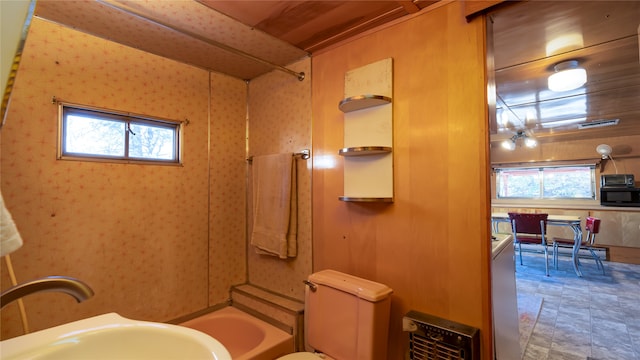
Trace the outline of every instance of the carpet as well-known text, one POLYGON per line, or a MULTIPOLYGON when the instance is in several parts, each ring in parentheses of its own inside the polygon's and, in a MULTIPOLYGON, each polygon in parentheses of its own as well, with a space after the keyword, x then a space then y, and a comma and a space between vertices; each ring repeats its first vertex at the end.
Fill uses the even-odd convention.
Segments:
POLYGON ((518 294, 517 302, 518 304, 520 345, 523 355, 525 351, 541 310, 543 299, 540 297, 534 295, 524 294, 518 294))

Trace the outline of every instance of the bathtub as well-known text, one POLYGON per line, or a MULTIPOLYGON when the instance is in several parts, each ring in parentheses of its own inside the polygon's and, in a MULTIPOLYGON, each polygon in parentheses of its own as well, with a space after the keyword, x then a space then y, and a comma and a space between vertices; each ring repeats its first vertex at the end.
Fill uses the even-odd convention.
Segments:
POLYGON ((179 325, 195 329, 210 335, 222 343, 230 353, 234 360, 271 360, 294 351, 294 343, 293 336, 282 330, 244 312, 233 307, 227 307, 179 324, 179 325))

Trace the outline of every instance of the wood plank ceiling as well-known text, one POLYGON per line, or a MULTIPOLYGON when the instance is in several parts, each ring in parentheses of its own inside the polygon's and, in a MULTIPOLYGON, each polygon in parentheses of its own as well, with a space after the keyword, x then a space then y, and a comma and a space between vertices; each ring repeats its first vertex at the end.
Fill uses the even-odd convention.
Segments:
POLYGON ((529 1, 501 8, 489 15, 492 21, 497 99, 497 115, 491 125, 492 146, 513 135, 515 131, 523 130, 534 136, 541 142, 603 138, 640 134, 640 63, 639 59, 640 1, 529 1), (567 60, 576 60, 587 72, 587 82, 578 89, 562 92, 548 90, 547 79, 554 71, 554 65, 567 60), (581 124, 593 125, 602 120, 618 120, 618 125, 605 127, 581 128, 581 124))
POLYGON ((319 1, 234 1, 200 0, 202 4, 293 45, 310 53, 317 51, 362 32, 407 15, 414 13, 438 1, 319 1))
MULTIPOLYGON (((532 0, 523 2, 509 2, 490 13, 493 35, 497 97, 497 117, 490 122, 492 147, 522 129, 542 142, 640 134, 640 68, 638 42, 639 35, 640 1, 591 1, 585 2, 532 0), (576 60, 587 70, 588 80, 580 89, 559 93, 548 90, 547 79, 555 64, 568 59, 576 60), (553 40, 570 34, 580 40, 572 46, 548 54, 547 45, 553 40), (618 118, 618 125, 581 130, 578 124, 618 118), (504 124, 495 120, 509 119, 504 124)), ((213 71, 248 80, 273 70, 273 66, 284 67, 307 56, 381 25, 418 12, 439 1, 414 0, 410 1, 288 1, 173 0, 155 1, 125 0, 38 0, 35 15, 85 32, 152 53, 213 71), (237 53, 241 52, 265 61, 260 63, 237 53), (234 48, 234 53, 224 47, 234 48)))

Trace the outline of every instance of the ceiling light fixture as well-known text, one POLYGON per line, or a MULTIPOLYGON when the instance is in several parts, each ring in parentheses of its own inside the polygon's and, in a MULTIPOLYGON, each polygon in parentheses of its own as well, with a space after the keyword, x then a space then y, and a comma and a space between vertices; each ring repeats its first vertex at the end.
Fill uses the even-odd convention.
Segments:
POLYGON ((612 151, 612 147, 606 144, 600 144, 596 147, 596 151, 599 155, 600 153, 601 158, 603 161, 609 159, 613 163, 615 170, 616 174, 618 174, 618 170, 614 160, 612 156, 611 157, 612 151))
POLYGON ((516 149, 516 143, 518 139, 523 139, 524 145, 529 148, 533 148, 537 146, 537 140, 527 135, 524 131, 520 130, 509 139, 502 141, 501 145, 504 149, 512 151, 516 149))
POLYGON ((596 147, 596 151, 600 154, 602 159, 605 159, 610 158, 611 153, 612 153, 612 147, 606 144, 601 144, 596 147))
POLYGON ((587 80, 587 74, 585 69, 580 67, 577 60, 570 60, 562 62, 555 65, 554 68, 555 73, 548 77, 548 87, 551 91, 560 92, 577 89, 585 84, 587 80))

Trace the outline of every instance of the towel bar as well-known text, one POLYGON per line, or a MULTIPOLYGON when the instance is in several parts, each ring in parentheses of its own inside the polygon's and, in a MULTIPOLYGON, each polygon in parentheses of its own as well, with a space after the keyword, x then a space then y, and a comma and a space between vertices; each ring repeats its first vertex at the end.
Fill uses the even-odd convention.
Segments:
MULTIPOLYGON (((299 157, 304 160, 306 160, 310 158, 310 149, 304 149, 299 152, 295 153, 293 153, 293 156, 298 157, 299 157)), ((249 156, 246 160, 247 162, 251 163, 253 159, 253 156, 249 156)))

